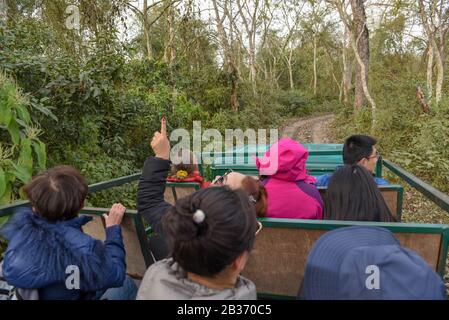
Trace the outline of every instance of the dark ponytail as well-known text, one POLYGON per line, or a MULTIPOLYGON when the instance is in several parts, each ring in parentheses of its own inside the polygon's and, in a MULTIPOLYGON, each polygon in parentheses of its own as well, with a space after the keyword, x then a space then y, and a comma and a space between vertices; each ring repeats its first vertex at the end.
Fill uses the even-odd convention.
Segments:
POLYGON ((162 221, 164 230, 170 246, 173 259, 186 271, 203 276, 213 276, 221 272, 239 256, 246 251, 251 251, 253 247, 257 228, 256 213, 253 205, 249 200, 247 194, 241 190, 234 191, 226 187, 215 187, 201 190, 177 201, 175 206, 170 209, 164 216, 162 221), (195 212, 199 218, 204 212, 204 220, 198 219, 194 220, 195 212))

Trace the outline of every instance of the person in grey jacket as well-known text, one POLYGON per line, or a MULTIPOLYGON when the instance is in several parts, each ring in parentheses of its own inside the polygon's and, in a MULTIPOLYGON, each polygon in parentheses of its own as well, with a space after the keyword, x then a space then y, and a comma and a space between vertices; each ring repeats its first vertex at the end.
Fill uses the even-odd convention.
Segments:
POLYGON ((256 234, 260 228, 256 219, 255 207, 243 190, 232 190, 226 186, 220 186, 203 189, 177 201, 174 207, 164 201, 165 180, 170 166, 170 145, 167 137, 165 119, 162 119, 161 132, 156 132, 151 143, 156 157, 149 157, 146 161, 139 186, 138 201, 143 214, 152 227, 167 244, 169 253, 168 257, 155 263, 147 270, 139 288, 137 300, 164 299, 168 300, 187 299, 256 299, 256 288, 254 283, 240 275, 245 266, 254 244, 256 234))

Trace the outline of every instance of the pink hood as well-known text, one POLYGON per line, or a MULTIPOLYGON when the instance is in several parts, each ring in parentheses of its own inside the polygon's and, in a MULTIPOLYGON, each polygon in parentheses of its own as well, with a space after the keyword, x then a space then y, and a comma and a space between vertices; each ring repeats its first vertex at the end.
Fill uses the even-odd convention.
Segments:
POLYGON ((256 158, 256 164, 260 175, 269 176, 278 179, 288 181, 304 181, 308 183, 312 183, 316 182, 316 178, 308 175, 306 169, 306 162, 308 158, 308 150, 301 144, 289 138, 282 138, 276 143, 272 145, 263 158, 256 158))

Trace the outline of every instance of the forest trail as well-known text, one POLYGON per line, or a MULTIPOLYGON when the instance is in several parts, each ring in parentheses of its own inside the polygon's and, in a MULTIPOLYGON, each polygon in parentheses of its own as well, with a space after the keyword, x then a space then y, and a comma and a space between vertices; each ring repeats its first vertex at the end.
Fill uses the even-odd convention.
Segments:
POLYGON ((287 136, 293 139, 302 143, 332 143, 328 133, 328 128, 330 124, 334 119, 334 115, 330 114, 326 114, 328 115, 323 115, 297 119, 285 126, 281 131, 283 136, 287 136))

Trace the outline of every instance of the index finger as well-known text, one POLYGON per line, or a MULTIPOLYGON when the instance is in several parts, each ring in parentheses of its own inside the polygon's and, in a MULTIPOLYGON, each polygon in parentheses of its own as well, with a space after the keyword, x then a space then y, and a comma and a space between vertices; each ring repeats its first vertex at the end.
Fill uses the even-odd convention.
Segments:
POLYGON ((161 120, 161 134, 165 136, 167 135, 166 124, 166 119, 164 116, 161 120))

